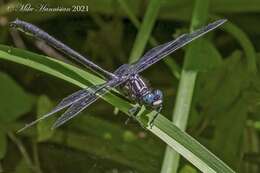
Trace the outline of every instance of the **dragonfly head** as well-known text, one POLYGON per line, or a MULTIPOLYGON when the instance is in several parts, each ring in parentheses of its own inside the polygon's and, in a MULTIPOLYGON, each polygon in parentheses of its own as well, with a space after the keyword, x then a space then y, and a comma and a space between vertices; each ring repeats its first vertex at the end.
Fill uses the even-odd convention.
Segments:
POLYGON ((162 104, 163 95, 161 91, 159 90, 152 90, 154 91, 150 92, 143 97, 143 100, 144 104, 154 109, 155 109, 161 106, 162 104))

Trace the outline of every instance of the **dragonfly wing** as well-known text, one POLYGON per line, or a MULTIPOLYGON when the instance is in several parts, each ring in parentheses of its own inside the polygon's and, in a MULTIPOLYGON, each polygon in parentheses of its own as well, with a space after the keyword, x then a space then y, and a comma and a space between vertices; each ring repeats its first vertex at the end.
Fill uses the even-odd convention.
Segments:
POLYGON ((85 89, 83 89, 76 92, 63 99, 52 111, 45 115, 51 115, 67 107, 80 100, 91 93, 89 92, 88 88, 85 89))
POLYGON ((47 114, 52 114, 57 112, 77 102, 83 98, 91 94, 91 92, 97 90, 99 88, 101 88, 107 84, 102 84, 98 85, 86 88, 78 91, 70 95, 62 100, 50 113, 47 114))
POLYGON ((83 98, 86 97, 91 94, 92 91, 104 85, 103 83, 103 85, 99 85, 95 86, 80 90, 72 94, 65 98, 50 112, 42 116, 34 121, 33 121, 28 124, 27 124, 22 128, 18 130, 18 133, 34 125, 42 120, 43 120, 49 117, 55 113, 75 103, 79 101, 83 98))
POLYGON ((173 52, 189 43, 194 40, 215 29, 227 21, 225 19, 221 19, 214 22, 195 31, 191 33, 182 35, 176 39, 172 41, 165 43, 154 48, 147 52, 139 61, 134 64, 133 65, 134 71, 138 72, 137 73, 141 72, 149 67, 153 64, 159 61, 165 57, 173 52))
POLYGON ((60 117, 59 117, 55 123, 54 122, 53 128, 56 128, 60 126, 77 115, 83 110, 98 99, 98 96, 94 94, 92 94, 82 99, 70 106, 68 110, 60 117))
POLYGON ((114 71, 114 74, 118 76, 120 76, 126 73, 126 71, 127 73, 130 67, 130 65, 128 64, 124 64, 122 65, 114 71))
POLYGON ((126 79, 122 79, 118 81, 113 81, 113 80, 92 90, 89 95, 88 95, 77 102, 71 105, 67 111, 61 116, 59 117, 55 123, 54 122, 53 128, 56 128, 62 125, 66 122, 71 119, 77 115, 83 110, 102 96, 108 92, 114 87, 116 87, 118 86, 127 80, 127 77, 126 79))
POLYGON ((166 48, 170 45, 171 45, 173 41, 171 41, 166 43, 165 43, 155 47, 150 50, 144 54, 144 56, 138 60, 138 63, 140 63, 144 62, 151 57, 153 57, 159 54, 166 48))

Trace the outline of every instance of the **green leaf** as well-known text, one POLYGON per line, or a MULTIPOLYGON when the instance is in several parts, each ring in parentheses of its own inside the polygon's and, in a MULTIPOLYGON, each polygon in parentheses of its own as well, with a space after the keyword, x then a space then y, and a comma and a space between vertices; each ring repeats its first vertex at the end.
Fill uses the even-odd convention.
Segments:
POLYGON ((214 155, 208 150, 200 144, 193 138, 186 133, 184 132, 174 125, 164 117, 163 116, 159 116, 155 121, 155 125, 152 129, 148 129, 152 132, 158 137, 168 144, 169 146, 179 153, 197 167, 200 171, 209 173, 210 172, 223 172, 228 173, 235 172, 230 168, 223 162, 214 155))
POLYGON ((243 162, 241 159, 242 151, 241 149, 243 144, 243 139, 246 122, 247 112, 247 105, 246 105, 244 100, 240 99, 235 102, 228 110, 223 110, 223 112, 217 117, 216 124, 215 132, 213 140, 211 141, 212 143, 213 151, 219 155, 227 164, 231 166, 234 170, 239 171, 240 167, 243 162))
POLYGON ((36 69, 51 75, 64 80, 80 87, 84 87, 91 82, 100 82, 103 81, 93 75, 84 71, 73 66, 57 60, 44 56, 27 51, 25 51, 20 49, 9 47, 4 45, 0 45, 0 50, 2 50, 0 53, 0 58, 6 60, 14 62, 36 69), (84 76, 85 78, 81 77, 84 76))
POLYGON ((159 12, 160 4, 161 4, 160 0, 151 0, 147 8, 143 21, 144 21, 141 26, 138 32, 138 34, 134 43, 131 53, 130 57, 129 62, 133 62, 140 58, 143 53, 147 42, 149 38, 156 20, 158 12, 159 12))
POLYGON ((14 121, 21 116, 31 110, 33 103, 33 97, 25 92, 16 82, 7 75, 3 73, 0 72, 0 79, 1 83, 0 88, 0 96, 1 94, 0 101, 0 121, 5 122, 10 122, 14 121))
POLYGON ((236 39, 240 44, 244 51, 246 56, 248 69, 251 73, 256 74, 257 70, 257 66, 256 61, 257 61, 256 56, 256 52, 253 44, 250 40, 246 33, 241 29, 234 24, 229 21, 223 27, 225 31, 226 31, 236 39))
MULTIPOLYGON (((48 140, 53 135, 54 131, 55 130, 51 130, 51 128, 55 120, 54 117, 50 117, 42 121, 37 124, 37 132, 38 134, 37 139, 40 143, 41 142, 48 140)), ((37 118, 39 118, 52 110, 53 106, 53 104, 49 98, 47 96, 43 95, 41 96, 40 96, 37 102, 37 118)))
POLYGON ((211 70, 217 67, 222 64, 222 58, 220 54, 213 44, 209 41, 206 39, 202 38, 193 42, 187 50, 186 55, 188 57, 193 57, 189 59, 185 65, 186 70, 202 71, 206 71, 211 70))
POLYGON ((0 160, 4 158, 6 153, 7 145, 7 141, 5 133, 1 130, 0 133, 0 160))
POLYGON ((197 173, 197 170, 193 167, 190 165, 185 165, 180 171, 180 173, 197 173))
POLYGON ((231 57, 226 60, 221 67, 213 71, 206 73, 201 74, 199 79, 200 91, 197 95, 198 99, 203 110, 203 114, 210 116, 219 116, 222 111, 228 110, 230 106, 237 100, 241 98, 241 92, 246 88, 247 88, 251 80, 246 66, 241 57, 241 52, 234 52, 231 57))
MULTIPOLYGON (((196 41, 191 43, 187 50, 185 54, 184 64, 182 70, 177 94, 176 101, 172 115, 173 123, 182 130, 185 131, 188 121, 191 110, 191 106, 195 84, 198 72, 198 66, 203 66, 207 66, 210 61, 206 61, 209 57, 204 56, 204 54, 192 54, 200 52, 203 49, 201 44, 196 45, 196 41), (196 67, 195 69, 189 68, 195 61, 196 67), (208 62, 202 65, 201 65, 202 61, 208 62)), ((209 0, 199 1, 201 0, 196 0, 194 6, 192 19, 191 24, 191 30, 196 29, 201 26, 204 25, 207 20, 209 12, 209 0)), ((176 173, 179 165, 180 158, 179 154, 167 147, 165 154, 162 168, 160 173, 176 173)), ((197 40, 198 43, 203 43, 203 41, 197 40)))
POLYGON ((17 165, 15 169, 14 173, 32 173, 32 169, 29 168, 27 163, 26 163, 25 159, 24 159, 20 160, 20 161, 17 165))
MULTIPOLYGON (((199 169, 202 171, 215 172, 222 172, 229 173, 233 172, 231 169, 199 143, 194 139, 186 133, 182 131, 161 115, 160 114, 156 120, 155 120, 153 128, 148 128, 150 131, 160 138, 165 142, 171 147, 192 163, 199 169)), ((98 84, 102 80, 97 77, 77 68, 72 66, 50 58, 31 53, 27 51, 18 49, 14 49, 6 46, 0 46, 0 59, 3 59, 16 62, 22 64, 32 67, 35 69, 45 72, 51 75, 55 76, 79 86, 83 87, 87 86, 86 85, 77 80, 90 81, 94 84, 98 84)), ((118 107, 124 113, 128 114, 128 111, 132 106, 127 102, 123 99, 115 96, 111 94, 107 94, 106 96, 102 98, 111 104, 118 107)), ((154 112, 148 114, 149 111, 145 111, 143 116, 151 118, 154 112)))
MULTIPOLYGON (((131 21, 134 26, 139 30, 140 30, 141 25, 140 21, 138 19, 136 15, 135 17, 134 11, 130 8, 130 4, 126 2, 128 1, 122 0, 118 0, 118 1, 120 5, 127 15, 131 21)), ((180 78, 180 71, 181 71, 179 66, 175 60, 169 54, 168 56, 165 60, 164 58, 163 60, 168 67, 171 71, 174 76, 178 79, 180 78)), ((159 42, 151 35, 149 41, 149 42, 153 47, 158 46, 159 42)), ((149 28, 154 26, 150 24, 149 28)), ((143 23, 142 28, 144 28, 144 24, 143 23)), ((149 25, 145 26, 148 27, 148 26, 149 25)), ((153 16, 148 16, 151 17, 153 16)), ((138 31, 140 32, 142 31, 138 31)))
MULTIPOLYGON (((238 170, 240 166, 240 156, 242 153, 241 149, 243 140, 244 131, 246 119, 248 112, 248 105, 244 97, 245 93, 249 88, 252 78, 249 73, 247 66, 244 62, 240 52, 235 52, 232 56, 226 59, 221 67, 211 72, 204 75, 202 87, 198 90, 200 97, 199 104, 201 108, 202 112, 200 116, 206 118, 210 121, 214 121, 215 126, 213 139, 211 145, 214 151, 220 155, 222 159, 226 161, 233 168, 238 170), (232 127, 230 126, 232 123, 232 127)), ((198 80, 201 82, 202 79, 198 80)))

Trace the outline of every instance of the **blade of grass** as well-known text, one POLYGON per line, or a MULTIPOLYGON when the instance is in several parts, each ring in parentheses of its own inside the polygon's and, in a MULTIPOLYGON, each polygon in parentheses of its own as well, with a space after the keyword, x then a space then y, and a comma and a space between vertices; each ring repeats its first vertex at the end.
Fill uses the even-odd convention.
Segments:
MULTIPOLYGON (((169 121, 160 114, 159 117, 155 120, 155 124, 153 128, 149 130, 163 140, 167 144, 178 152, 184 157, 196 166, 200 171, 213 170, 212 172, 222 172, 229 173, 233 172, 231 169, 189 135, 179 129, 169 121)), ((102 80, 95 76, 78 68, 73 66, 45 56, 41 56, 27 51, 0 45, 0 59, 6 60, 14 62, 28 66, 35 69, 46 73, 64 80, 81 87, 85 88, 88 82, 95 84, 99 84, 102 80)), ((123 99, 111 94, 107 94, 103 99, 114 106, 118 107, 120 110, 126 114, 128 114, 128 111, 132 106, 127 102, 123 99)), ((154 114, 154 112, 148 114, 146 110, 144 116, 152 118, 150 114, 154 114)))
MULTIPOLYGON (((130 14, 131 18, 132 17, 134 25, 138 28, 138 33, 137 35, 130 54, 129 63, 132 63, 136 61, 141 57, 143 53, 148 40, 150 36, 158 14, 160 6, 160 0, 151 0, 149 3, 143 19, 142 25, 140 24, 138 20, 133 18, 134 15, 130 14)), ((122 5, 120 6, 124 7, 127 5, 124 3, 121 2, 123 1, 117 1, 122 5)), ((118 111, 117 107, 114 111, 116 114, 118 111)), ((126 11, 129 12, 128 8, 126 8, 126 11)))
MULTIPOLYGON (((129 18, 130 20, 137 29, 140 29, 141 25, 141 23, 135 15, 133 11, 129 6, 125 0, 118 0, 118 1, 122 8, 125 12, 129 18)), ((168 56, 168 58, 163 60, 167 66, 168 66, 171 71, 171 72, 178 80, 180 77, 180 68, 179 66, 172 57, 168 56)), ((149 39, 149 43, 154 47, 158 45, 158 41, 151 35, 149 39)))
POLYGON ((40 55, 20 49, 10 47, 2 45, 0 45, 1 54, 1 58, 10 61, 18 63, 41 71, 61 79, 73 84, 82 88, 86 87, 88 83, 89 84, 94 81, 98 81, 100 83, 103 81, 99 79, 93 75, 73 66, 49 57, 40 55), (86 78, 84 78, 80 75, 86 76, 86 78))
POLYGON ((235 172, 230 168, 223 162, 215 156, 209 151, 204 147, 198 143, 195 139, 191 137, 186 133, 173 124, 164 117, 163 116, 159 116, 155 123, 155 127, 149 130, 164 141, 167 141, 167 144, 179 153, 183 153, 182 157, 183 156, 199 169, 200 171, 208 173, 215 172, 220 173, 224 173, 235 172), (182 147, 184 146, 189 146, 186 148, 182 147), (200 156, 198 158, 198 152, 200 156))
POLYGON ((129 62, 131 63, 135 61, 140 58, 143 53, 148 40, 151 34, 151 32, 155 23, 160 6, 161 1, 159 0, 151 0, 147 8, 142 24, 139 30, 135 41, 130 55, 129 62))
MULTIPOLYGON (((185 69, 188 63, 189 63, 189 59, 194 58, 190 56, 187 56, 187 52, 186 55, 184 63, 184 68, 182 71, 179 85, 177 95, 176 102, 173 113, 173 123, 182 130, 185 131, 188 119, 193 95, 193 91, 195 87, 195 83, 197 76, 197 71, 185 69)), ((206 22, 208 14, 209 4, 209 0, 196 0, 192 18, 191 26, 191 30, 193 30, 202 25, 206 22)), ((176 173, 179 165, 179 154, 167 146, 161 171, 161 173, 176 173)))
POLYGON ((37 173, 41 173, 38 171, 40 170, 36 168, 31 159, 30 156, 27 151, 24 145, 23 144, 13 133, 9 132, 8 131, 8 135, 10 139, 11 139, 14 144, 16 144, 17 147, 23 157, 24 158, 27 165, 31 171, 37 173))

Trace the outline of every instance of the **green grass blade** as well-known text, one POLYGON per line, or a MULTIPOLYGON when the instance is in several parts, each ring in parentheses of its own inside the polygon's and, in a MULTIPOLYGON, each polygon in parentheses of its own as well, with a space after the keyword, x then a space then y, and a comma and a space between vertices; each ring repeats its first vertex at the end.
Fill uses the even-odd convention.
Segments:
MULTIPOLYGON (((153 128, 149 130, 163 140, 167 144, 178 152, 202 171, 221 172, 229 173, 233 172, 230 168, 190 136, 187 133, 183 132, 174 125, 168 120, 161 115, 155 120, 155 124, 153 128)), ((15 62, 19 64, 22 64, 35 69, 46 73, 66 81, 83 88, 90 83, 95 84, 102 82, 101 79, 89 73, 78 68, 73 66, 48 57, 39 55, 23 50, 0 45, 0 59, 15 62)), ((118 107, 121 111, 127 114, 129 109, 131 105, 123 99, 118 97, 111 94, 107 94, 103 99, 114 106, 118 107)), ((149 113, 146 112, 143 116, 151 118, 151 114, 155 112, 149 113)))
MULTIPOLYGON (((186 69, 188 63, 189 65, 189 61, 192 61, 193 55, 186 53, 184 64, 184 69, 182 70, 177 96, 173 114, 173 123, 179 127, 180 129, 185 131, 190 111, 191 104, 193 95, 193 91, 195 87, 195 82, 197 77, 197 73, 199 73, 195 70, 190 70, 186 69)), ((209 2, 209 0, 204 1, 200 0, 197 0, 194 8, 191 26, 191 30, 193 30, 202 25, 206 22, 208 14, 209 2)), ((164 159, 161 171, 161 173, 176 173, 179 165, 179 154, 171 149, 172 148, 167 147, 165 153, 164 159)), ((187 51, 193 51, 191 46, 189 49, 187 51)))
POLYGON ((86 73, 82 70, 78 69, 74 72, 71 70, 75 67, 72 66, 57 60, 44 56, 32 53, 27 51, 2 45, 0 45, 1 55, 0 53, 1 59, 2 59, 14 62, 20 64, 25 65, 34 69, 39 70, 48 74, 56 77, 83 88, 85 87, 88 82, 88 81, 80 76, 81 73, 88 76, 88 79, 92 80, 96 80, 95 76, 90 74, 91 73, 86 73), (69 68, 70 70, 67 69, 69 68))
POLYGON ((156 20, 157 15, 159 11, 161 1, 159 0, 151 0, 149 4, 143 20, 143 22, 140 28, 133 46, 132 51, 130 55, 129 62, 133 62, 140 58, 143 53, 147 42, 149 38, 154 25, 156 20))
MULTIPOLYGON (((37 141, 39 142, 43 142, 48 140, 53 136, 54 132, 51 128, 53 124, 55 121, 55 117, 51 117, 47 119, 46 120, 41 122, 37 124, 37 141)), ((54 107, 53 103, 46 95, 42 95, 38 98, 37 103, 37 118, 41 118, 43 114, 44 115, 51 111, 54 107)))
MULTIPOLYGON (((133 24, 137 29, 140 29, 141 25, 140 21, 138 19, 135 15, 133 11, 129 6, 125 0, 118 0, 118 1, 120 4, 133 24)), ((170 69, 172 74, 178 79, 180 78, 180 68, 179 66, 172 57, 168 56, 168 58, 163 60, 169 68, 170 69)), ((151 34, 149 41, 150 44, 154 47, 160 44, 158 42, 151 34)))
POLYGON ((210 172, 224 173, 228 173, 235 172, 230 168, 223 162, 215 156, 209 151, 204 147, 201 145, 193 138, 186 133, 181 130, 176 126, 174 125, 164 117, 160 116, 156 119, 155 123, 156 127, 152 128, 151 131, 152 132, 164 141, 167 141, 167 144, 179 153, 197 167, 200 171, 209 173, 210 172))

